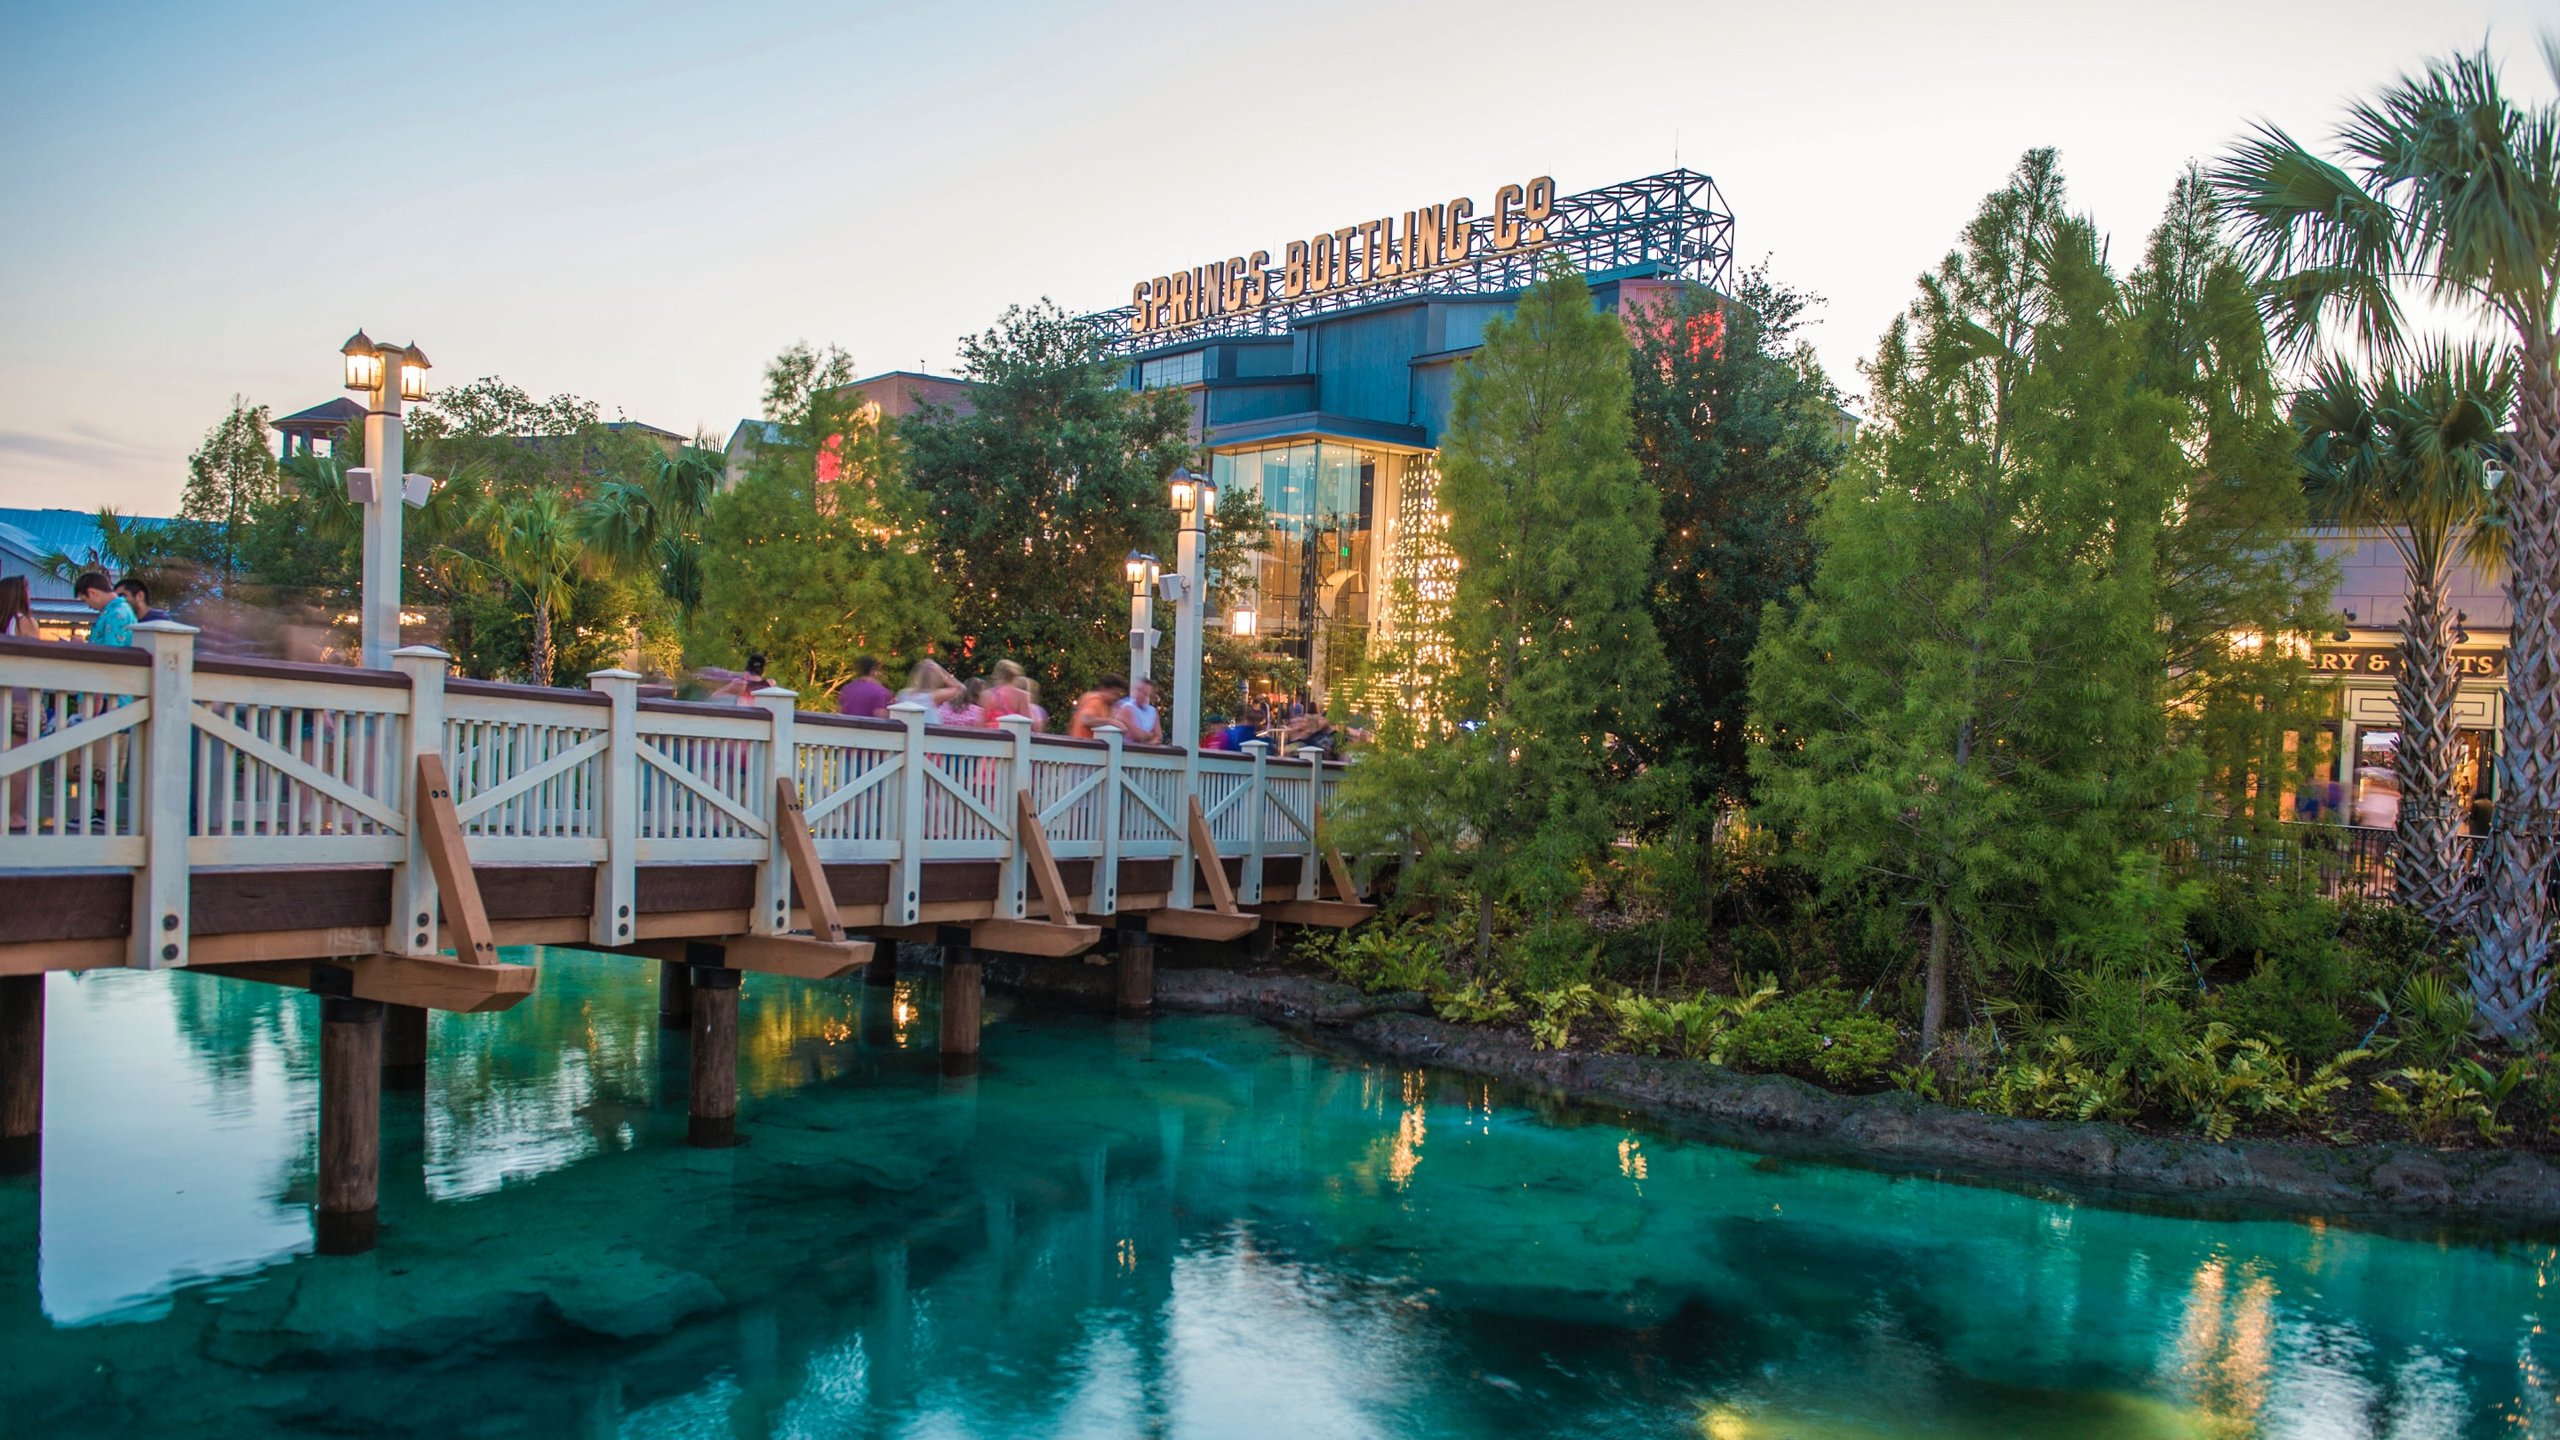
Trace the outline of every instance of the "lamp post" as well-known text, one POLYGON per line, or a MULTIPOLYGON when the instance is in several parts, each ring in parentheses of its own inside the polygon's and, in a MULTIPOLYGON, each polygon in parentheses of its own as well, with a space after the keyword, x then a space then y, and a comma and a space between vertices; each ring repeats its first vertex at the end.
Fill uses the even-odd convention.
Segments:
POLYGON ((365 393, 368 403, 364 434, 366 467, 347 472, 349 499, 364 506, 362 587, 360 600, 361 664, 368 669, 391 669, 391 653, 400 647, 403 503, 424 503, 426 481, 405 475, 403 401, 424 401, 429 361, 417 345, 380 345, 359 331, 343 345, 346 389, 365 393))
POLYGON ((1186 749, 1197 750, 1200 734, 1203 613, 1205 606, 1205 555, 1208 527, 1214 517, 1218 489, 1213 483, 1186 468, 1177 470, 1170 479, 1171 498, 1179 528, 1177 571, 1179 578, 1175 639, 1176 646, 1173 707, 1173 737, 1186 749))
POLYGON ((1125 562, 1125 572, 1130 585, 1131 611, 1129 638, 1129 677, 1133 690, 1138 679, 1151 675, 1153 650, 1158 637, 1153 618, 1153 590, 1161 568, 1156 556, 1130 551, 1125 562))

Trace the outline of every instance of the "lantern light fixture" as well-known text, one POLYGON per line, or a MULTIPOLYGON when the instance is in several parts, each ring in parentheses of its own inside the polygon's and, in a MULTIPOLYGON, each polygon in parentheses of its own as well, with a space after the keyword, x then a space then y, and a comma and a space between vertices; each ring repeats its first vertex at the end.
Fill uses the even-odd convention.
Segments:
POLYGON ((427 373, 431 366, 423 351, 413 343, 403 348, 399 393, 404 401, 424 401, 427 397, 427 373))
POLYGON ((1124 573, 1133 590, 1140 589, 1148 585, 1159 572, 1160 564, 1155 556, 1133 550, 1129 552, 1124 563, 1124 573))
POLYGON ((1170 478, 1171 506, 1177 514, 1187 516, 1197 507, 1201 478, 1186 467, 1177 469, 1170 478))
POLYGON ((341 349, 345 359, 345 388, 354 391, 375 391, 381 387, 383 362, 380 348, 360 329, 341 349))
POLYGON ((1228 626, 1229 635, 1238 638, 1252 638, 1257 633, 1258 615, 1252 607, 1239 606, 1231 613, 1228 626))

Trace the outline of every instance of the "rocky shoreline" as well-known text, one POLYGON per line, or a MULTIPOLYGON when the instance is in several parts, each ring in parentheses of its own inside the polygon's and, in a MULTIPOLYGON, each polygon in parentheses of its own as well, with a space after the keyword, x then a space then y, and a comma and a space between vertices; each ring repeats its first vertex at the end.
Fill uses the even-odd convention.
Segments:
MULTIPOLYGON (((2346 1146, 2245 1139, 2222 1144, 2140 1133, 2118 1125, 2004 1117, 1928 1102, 1898 1091, 1853 1097, 1787 1077, 1743 1074, 1701 1062, 1573 1050, 1540 1052, 1518 1033, 1439 1022, 1415 995, 1369 996, 1335 982, 1298 974, 1159 967, 1156 1004, 1163 1011, 1250 1015, 1305 1031, 1313 1040, 1360 1055, 1458 1070, 1676 1124, 1741 1147, 1799 1158, 1842 1161, 1961 1181, 2050 1186, 2118 1203, 2146 1201, 2297 1216, 2482 1228, 2508 1234, 2560 1229, 2560 1166, 2532 1151, 2443 1151, 2410 1143, 2346 1146)), ((988 981, 1084 1004, 1111 1004, 1111 970, 1104 966, 1009 961, 989 966, 988 981)))

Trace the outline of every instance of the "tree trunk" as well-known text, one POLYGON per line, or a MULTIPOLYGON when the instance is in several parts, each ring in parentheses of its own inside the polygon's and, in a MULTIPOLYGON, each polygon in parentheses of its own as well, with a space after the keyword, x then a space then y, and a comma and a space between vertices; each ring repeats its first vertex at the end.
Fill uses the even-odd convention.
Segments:
POLYGON ((548 687, 552 682, 553 659, 552 648, 552 620, 548 606, 538 603, 535 614, 532 652, 533 684, 548 687))
POLYGON ((1946 979, 1950 920, 1943 897, 1932 900, 1930 907, 1930 936, 1926 963, 1924 1007, 1922 1021, 1921 1046, 1924 1056, 1937 1051, 1944 1020, 1946 1001, 1946 979))
POLYGON ((2395 899, 2443 931, 2452 932, 2462 925, 2468 896, 2456 848, 2460 812, 2454 793, 2453 764, 2459 737, 2454 708, 2458 681, 2453 662, 2452 622, 2439 576, 2413 576, 2400 640, 2401 664, 2397 685, 2400 735, 2396 767, 2401 790, 2394 849, 2395 899))
POLYGON ((2506 483, 2509 518, 2508 592, 2513 609, 2505 728, 2482 896, 2475 910, 2468 969, 2478 1022, 2484 1032, 2520 1048, 2533 1041, 2535 1016, 2548 986, 2545 964, 2550 944, 2549 884, 2555 811, 2560 809, 2560 493, 2560 384, 2552 335, 2527 335, 2517 387, 2515 466, 2506 483))

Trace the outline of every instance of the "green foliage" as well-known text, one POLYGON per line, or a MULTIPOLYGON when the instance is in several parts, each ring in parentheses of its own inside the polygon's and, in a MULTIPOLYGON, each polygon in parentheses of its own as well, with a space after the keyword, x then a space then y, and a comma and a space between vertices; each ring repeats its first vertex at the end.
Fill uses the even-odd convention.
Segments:
POLYGON ((2023 1051, 1992 1071, 1986 1080, 1964 1094, 1966 1104, 1999 1114, 2085 1121, 2127 1119, 2134 1113, 2126 1063, 2098 1064, 2086 1058, 2069 1035, 2058 1035, 2036 1052, 2023 1051))
POLYGON ((1767 610, 1811 579, 1815 545, 1807 524, 1818 496, 1845 461, 1848 429, 1837 390, 1796 330, 1815 298, 1771 279, 1764 264, 1743 273, 1732 302, 1701 290, 1630 315, 1634 449, 1646 479, 1661 497, 1661 526, 1646 599, 1670 662, 1670 689, 1659 724, 1635 735, 1634 754, 1648 764, 1676 763, 1690 782, 1685 798, 1694 807, 1742 797, 1747 781, 1747 663, 1767 610))
POLYGON ((1755 756, 1763 816, 1793 838, 1793 853, 1838 901, 1878 895, 1925 918, 1930 936, 1922 1045, 1935 1045, 1955 951, 1979 958, 2015 938, 2048 937, 2109 885, 2119 855, 2144 847, 2185 767, 2165 740, 2167 658, 2157 595, 2170 479, 2181 470, 2176 407, 2139 384, 2140 341, 2089 222, 2068 214, 2051 152, 2031 152, 1885 338, 1870 374, 1877 425, 1817 508, 1813 529, 1822 557, 1801 609, 1766 626, 1752 668, 1756 724, 1768 743, 1755 756))
POLYGON ((2377 1109, 2401 1119, 2413 1137, 2426 1144, 2445 1144, 2467 1127, 2482 1141, 2493 1142, 2513 1129, 2497 1119, 2498 1110, 2530 1075, 2526 1062, 2516 1059, 2494 1074, 2475 1061, 2463 1060, 2451 1068, 2402 1067, 2370 1083, 2377 1109))
POLYGON ((2448 1065, 2470 1037, 2475 1019, 2474 1003, 2467 989, 2438 971, 2424 970, 2410 973, 2394 992, 2377 987, 2365 993, 2368 1001, 2383 1015, 2380 1023, 2390 1027, 2392 1054, 2422 1068, 2448 1065))
POLYGON ((1453 1023, 1476 1024, 1502 1024, 1516 1017, 1520 1009, 1519 1002, 1502 984, 1496 983, 1489 986, 1479 981, 1471 981, 1457 989, 1438 996, 1435 1008, 1440 1019, 1453 1023))
POLYGON ((768 365, 765 404, 779 434, 758 449, 752 467, 736 486, 712 497, 701 523, 701 550, 716 560, 703 566, 700 600, 687 631, 687 649, 702 661, 738 669, 749 654, 764 653, 772 683, 798 692, 804 707, 817 708, 855 673, 856 662, 867 653, 895 668, 900 660, 921 657, 951 632, 947 594, 929 559, 933 531, 905 478, 903 448, 870 417, 857 393, 842 388, 853 378, 852 361, 837 349, 819 353, 797 344, 768 365))
POLYGON ((2174 464, 2165 454, 2167 524, 2159 542, 2157 605, 2168 665, 2172 737, 2196 753, 2208 802, 2254 835, 2271 834, 2283 795, 2310 777, 2320 758, 2317 745, 2287 746, 2287 737, 2317 732, 2335 693, 2280 639, 2325 629, 2333 573, 2305 532, 2305 507, 2267 341, 2245 265, 2225 240, 2207 177, 2192 169, 2178 181, 2165 215, 2125 287, 2130 318, 2139 335, 2139 383, 2168 402, 2178 449, 2174 464))
MULTIPOLYGON (((1404 876, 1408 892, 1476 903, 1479 959, 1490 959, 1496 911, 1550 912, 1574 896, 1583 864, 1608 850, 1638 799, 1640 786, 1605 784, 1623 739, 1654 723, 1666 666, 1644 599, 1645 574, 1659 534, 1658 500, 1629 451, 1629 358, 1617 317, 1597 311, 1579 274, 1552 267, 1522 297, 1514 315, 1490 324, 1483 347, 1462 366, 1442 455, 1440 500, 1459 567, 1444 621, 1447 659, 1412 696, 1427 724, 1392 706, 1375 748, 1344 784, 1335 814, 1349 848, 1415 855, 1404 876)), ((1536 969, 1552 982, 1572 972, 1543 954, 1536 969)))
POLYGON ((1744 1068, 1811 1075, 1833 1084, 1868 1085, 1882 1077, 1898 1046, 1894 1026, 1875 1015, 1861 1012, 1852 998, 1836 987, 1820 986, 1757 1007, 1735 1020, 1726 1050, 1731 1062, 1744 1068))
POLYGON ((2335 1052, 2353 1038, 2354 1028, 2345 1008, 2358 995, 2359 976, 2340 937, 2340 912, 2332 905, 2307 895, 2257 887, 2223 886, 2214 891, 2216 903, 2199 908, 2190 923, 2189 934, 2201 959, 2221 973, 2246 971, 2224 982, 2212 997, 2211 1012, 2242 1034, 2271 1037, 2296 1056, 2335 1052))
POLYGON ((1604 1000, 1594 987, 1584 982, 1576 982, 1549 989, 1528 992, 1525 998, 1530 1014, 1528 1029, 1534 1046, 1539 1049, 1561 1050, 1570 1047, 1572 1026, 1601 1008, 1604 1000))
POLYGON ((1118 369, 1092 328, 1047 301, 1009 310, 994 328, 962 342, 961 372, 977 384, 970 414, 931 409, 901 429, 910 483, 922 502, 926 549, 948 594, 963 660, 982 665, 1007 656, 1023 664, 1051 695, 1072 696, 1099 676, 1126 669, 1128 614, 1123 562, 1131 549, 1172 558, 1174 526, 1163 481, 1189 453, 1189 411, 1179 391, 1119 389, 1118 369))
MULTIPOLYGON (((1449 992, 1453 984, 1445 962, 1456 939, 1446 926, 1408 917, 1400 921, 1373 924, 1346 931, 1312 933, 1298 941, 1297 953, 1320 964, 1345 982, 1370 992, 1414 991, 1437 997, 1449 992)), ((1500 986, 1487 990, 1472 986, 1458 993, 1468 1008, 1487 1010, 1484 1019, 1498 1019, 1500 986)))
POLYGON ((2184 1049, 2168 1055, 2153 1084, 2191 1124, 2213 1142, 2228 1140, 2243 1113, 2274 1117, 2298 1128, 2315 1128, 2330 1108, 2335 1095, 2350 1084, 2347 1068, 2370 1054, 2362 1049, 2343 1052, 2305 1075, 2278 1047, 2262 1037, 2242 1038, 2227 1024, 2213 1022, 2184 1049))
POLYGON ((227 582, 241 568, 240 540, 257 508, 272 503, 280 493, 278 461, 270 449, 269 410, 264 406, 250 406, 235 394, 228 414, 211 429, 188 460, 188 476, 179 515, 205 524, 208 530, 208 561, 227 582))

